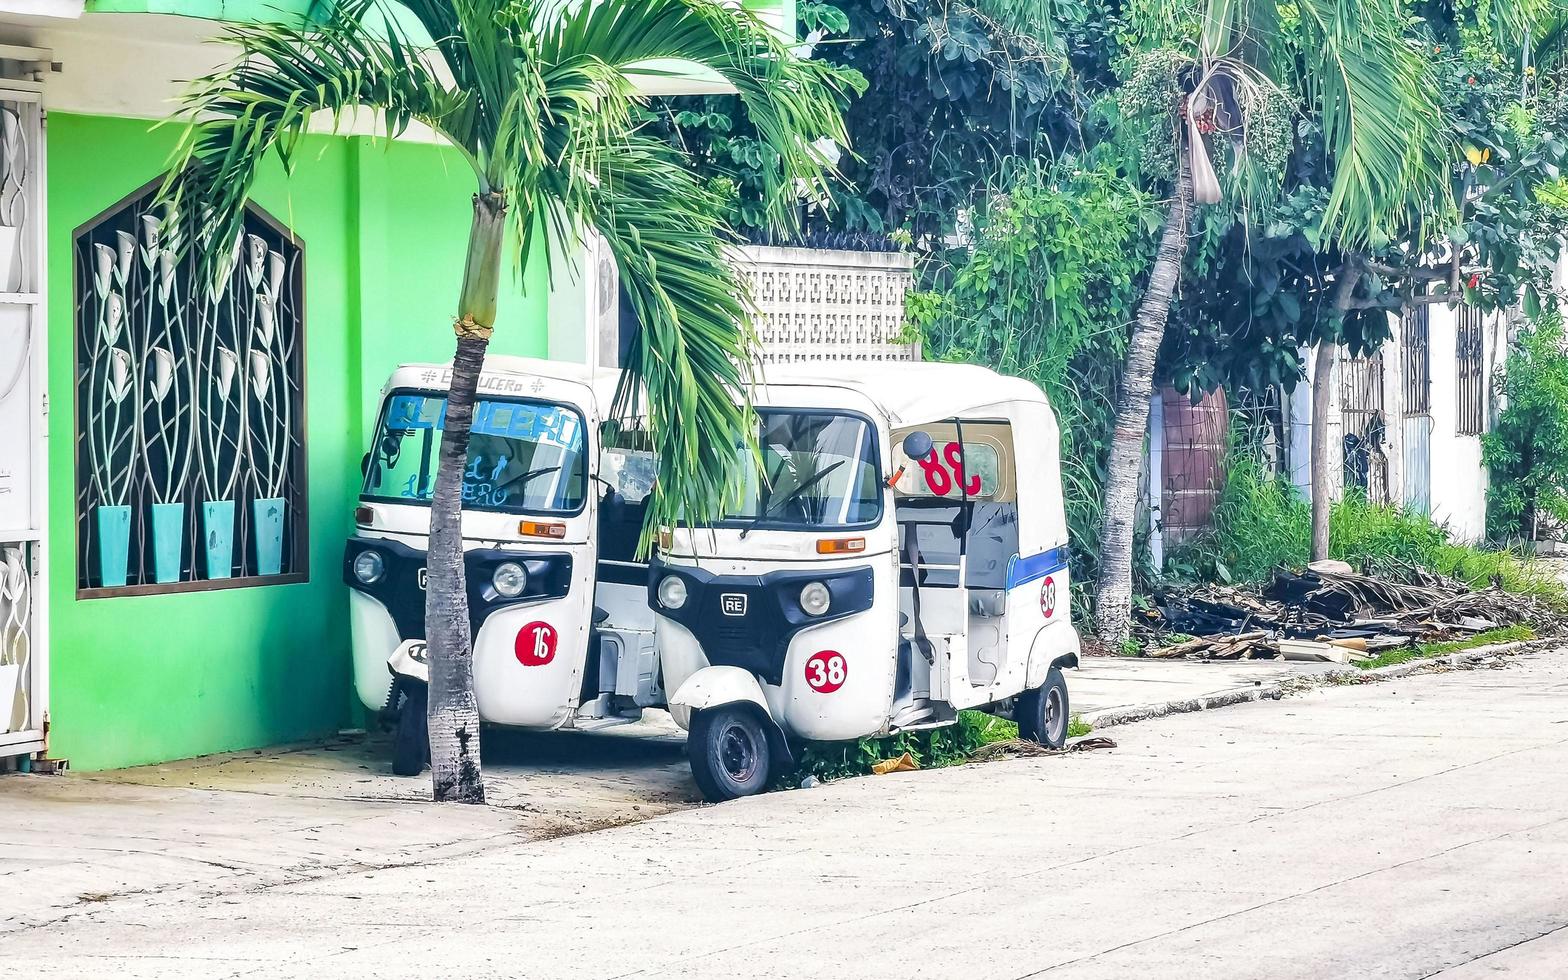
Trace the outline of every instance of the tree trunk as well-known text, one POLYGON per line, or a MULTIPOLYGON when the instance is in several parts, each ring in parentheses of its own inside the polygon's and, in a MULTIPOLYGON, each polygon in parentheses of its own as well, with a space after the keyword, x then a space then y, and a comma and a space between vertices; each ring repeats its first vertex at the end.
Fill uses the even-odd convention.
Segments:
POLYGON ((1140 306, 1128 347, 1126 364, 1118 394, 1116 420, 1108 457, 1107 474, 1104 488, 1099 570, 1095 615, 1096 631, 1103 642, 1118 647, 1128 637, 1131 606, 1133 542, 1139 480, 1155 365, 1188 243, 1187 229, 1192 203, 1192 182, 1186 159, 1182 160, 1175 193, 1144 298, 1140 306))
MULTIPOLYGON (((1320 339, 1315 348, 1314 371, 1311 394, 1310 457, 1311 515, 1311 561, 1328 559, 1330 546, 1330 519, 1333 497, 1330 467, 1328 429, 1335 359, 1339 344, 1338 339, 1320 339)), ((1352 302, 1361 271, 1357 257, 1348 257, 1340 271, 1334 301, 1333 314, 1341 323, 1352 302)))
POLYGON ((427 569, 426 626, 429 672, 428 716, 434 800, 484 804, 477 704, 473 688, 472 648, 461 521, 462 488, 478 382, 495 317, 501 256, 506 224, 506 204, 501 194, 476 195, 465 277, 455 327, 457 338, 431 511, 427 569))

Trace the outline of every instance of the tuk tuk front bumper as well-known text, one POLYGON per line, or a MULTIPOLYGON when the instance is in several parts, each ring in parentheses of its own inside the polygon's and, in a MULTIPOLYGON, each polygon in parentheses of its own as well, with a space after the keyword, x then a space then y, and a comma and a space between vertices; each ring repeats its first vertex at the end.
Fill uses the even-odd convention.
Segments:
MULTIPOLYGON (((343 563, 343 579, 350 588, 350 608, 355 685, 361 701, 373 710, 381 706, 391 681, 387 664, 388 657, 406 641, 425 639, 426 552, 395 540, 355 536, 347 541, 343 563), (354 561, 366 550, 376 551, 382 561, 382 574, 372 582, 362 582, 354 572, 354 561)), ((465 553, 465 573, 471 634, 477 646, 485 622, 522 607, 555 606, 570 593, 574 557, 568 553, 524 553, 494 549, 475 549, 465 553), (529 578, 521 595, 509 599, 496 593, 491 582, 496 566, 507 560, 523 564, 529 578)))
POLYGON ((750 671, 769 685, 781 685, 787 652, 794 637, 804 629, 830 623, 873 608, 873 569, 869 566, 801 571, 777 571, 759 575, 717 575, 695 566, 666 564, 656 559, 650 562, 648 599, 651 609, 685 627, 697 640, 709 665, 738 667, 750 671), (832 598, 825 614, 812 616, 800 606, 800 590, 810 582, 822 582, 832 598), (676 610, 663 606, 658 599, 659 584, 670 575, 679 576, 686 586, 687 600, 676 610))

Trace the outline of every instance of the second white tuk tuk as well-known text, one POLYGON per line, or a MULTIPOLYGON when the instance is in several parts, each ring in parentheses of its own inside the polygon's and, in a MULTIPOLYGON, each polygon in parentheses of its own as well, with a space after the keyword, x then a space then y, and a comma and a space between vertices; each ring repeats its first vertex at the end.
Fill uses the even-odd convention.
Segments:
MULTIPOLYGON (((604 424, 621 374, 544 360, 490 355, 481 375, 463 484, 462 517, 475 694, 481 719, 488 723, 534 729, 592 728, 635 721, 644 707, 663 705, 652 635, 653 617, 645 602, 647 564, 636 560, 636 548, 654 475, 652 453, 613 443, 620 427, 604 424)), ((410 776, 422 770, 428 747, 425 724, 425 598, 429 513, 445 417, 450 365, 412 364, 397 368, 386 385, 355 514, 357 529, 346 545, 342 575, 349 588, 354 682, 362 703, 395 716, 394 771, 410 776)))
POLYGON ((763 465, 732 508, 713 525, 661 531, 659 554, 650 569, 648 602, 657 614, 656 638, 671 714, 689 733, 689 752, 696 781, 710 800, 758 793, 800 740, 841 740, 953 724, 961 709, 981 709, 1016 719, 1024 736, 1058 748, 1066 741, 1069 705, 1062 667, 1076 666, 1080 640, 1070 618, 1067 533, 1060 481, 1057 419, 1036 385, 974 366, 930 363, 860 364, 769 368, 755 394, 763 465))

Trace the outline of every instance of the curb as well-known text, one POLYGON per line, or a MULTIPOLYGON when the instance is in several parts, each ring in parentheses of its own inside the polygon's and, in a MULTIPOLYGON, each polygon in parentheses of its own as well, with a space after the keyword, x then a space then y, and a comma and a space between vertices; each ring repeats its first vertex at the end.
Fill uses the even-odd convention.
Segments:
POLYGON ((1278 700, 1284 696, 1284 689, 1278 682, 1191 699, 1123 709, 1110 709, 1081 717, 1093 730, 1163 717, 1169 715, 1195 712, 1264 700, 1278 700))
POLYGON ((1374 683, 1432 671, 1440 667, 1471 665, 1501 655, 1562 646, 1561 640, 1548 638, 1488 645, 1384 667, 1367 670, 1351 667, 1307 677, 1294 678, 1201 697, 1138 707, 1106 710, 1081 717, 1093 730, 1144 721, 1176 714, 1190 713, 1265 700, 1279 700, 1289 693, 1299 693, 1319 686, 1350 683, 1374 683))

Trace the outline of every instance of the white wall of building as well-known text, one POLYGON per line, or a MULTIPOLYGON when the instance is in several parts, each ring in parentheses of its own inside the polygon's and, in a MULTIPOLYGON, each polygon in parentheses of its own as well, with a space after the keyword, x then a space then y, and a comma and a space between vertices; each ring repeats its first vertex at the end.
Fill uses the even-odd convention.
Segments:
MULTIPOLYGON (((1406 419, 1405 392, 1404 323, 1391 316, 1391 336, 1382 349, 1387 499, 1419 511, 1418 497, 1423 486, 1429 486, 1430 514, 1456 541, 1470 543, 1485 538, 1487 475, 1481 461, 1481 436, 1460 434, 1458 412, 1457 311, 1441 304, 1429 308, 1430 418, 1406 419), (1422 429, 1431 432, 1428 441, 1413 438, 1422 429), (1415 471, 1429 466, 1430 479, 1415 471), (1430 442, 1429 461, 1424 451, 1424 441, 1430 442)), ((1311 350, 1304 350, 1307 375, 1285 401, 1288 478, 1304 497, 1310 497, 1311 388, 1314 365, 1311 350)), ((1485 427, 1489 429, 1494 415, 1492 377, 1506 355, 1507 318, 1500 314, 1487 317, 1484 328, 1485 427)), ((1343 491, 1341 393, 1344 352, 1340 352, 1332 385, 1328 444, 1333 497, 1337 500, 1343 491)))
MULTIPOLYGON (((1477 542, 1485 536, 1487 474, 1481 463, 1481 437, 1459 434, 1457 410, 1458 377, 1456 351, 1458 312, 1440 304, 1431 308, 1430 316, 1432 428, 1431 433, 1431 517, 1446 527, 1457 542, 1477 542)), ((1485 375, 1489 392, 1493 366, 1498 348, 1497 337, 1498 318, 1489 318, 1485 332, 1485 375)))

